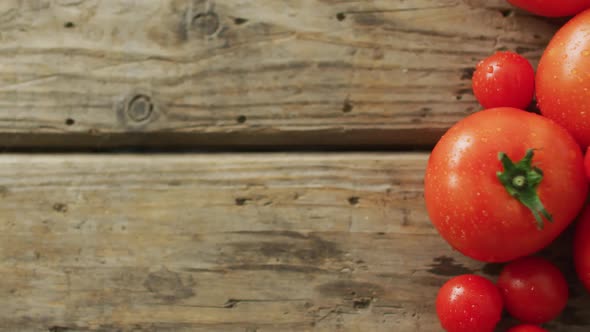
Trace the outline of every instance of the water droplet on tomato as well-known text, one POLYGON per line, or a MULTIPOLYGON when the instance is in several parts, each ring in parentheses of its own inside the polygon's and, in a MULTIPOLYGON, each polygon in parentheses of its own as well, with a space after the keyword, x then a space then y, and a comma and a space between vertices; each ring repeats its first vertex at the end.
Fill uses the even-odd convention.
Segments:
POLYGON ((493 66, 488 66, 487 68, 487 72, 489 73, 493 73, 494 71, 494 70, 493 66))

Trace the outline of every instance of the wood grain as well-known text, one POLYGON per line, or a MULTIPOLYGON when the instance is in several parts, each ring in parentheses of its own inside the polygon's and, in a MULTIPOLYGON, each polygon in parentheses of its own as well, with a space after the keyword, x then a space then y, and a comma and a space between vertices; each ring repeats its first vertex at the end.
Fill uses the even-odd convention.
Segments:
POLYGON ((5 148, 48 147, 60 148, 165 147, 368 147, 430 147, 451 124, 480 108, 470 92, 470 78, 476 62, 498 49, 517 50, 535 63, 560 22, 541 19, 514 10, 503 0, 347 0, 276 1, 272 0, 168 0, 161 1, 113 0, 7 0, 0 3, 0 140, 5 148))
MULTIPOLYGON (((468 259, 451 250, 430 225, 423 203, 422 181, 427 154, 201 154, 148 156, 132 155, 4 155, 0 156, 0 331, 351 331, 440 331, 432 305, 437 289, 451 276, 466 273, 479 273, 493 278, 499 272, 499 265, 485 265, 468 259)), ((548 327, 553 331, 587 331, 590 324, 590 298, 573 275, 566 235, 560 244, 546 253, 568 272, 572 295, 567 311, 548 327)))

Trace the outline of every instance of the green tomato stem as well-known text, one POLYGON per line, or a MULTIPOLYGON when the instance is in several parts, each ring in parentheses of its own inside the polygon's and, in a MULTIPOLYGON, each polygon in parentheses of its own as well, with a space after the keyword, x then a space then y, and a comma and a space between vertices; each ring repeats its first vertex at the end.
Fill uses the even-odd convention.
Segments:
POLYGON ((500 152, 498 156, 504 168, 504 172, 497 172, 497 177, 511 196, 515 198, 529 209, 535 218, 538 229, 542 230, 544 227, 543 217, 550 222, 554 221, 551 214, 546 210, 537 193, 537 189, 543 178, 543 174, 542 170, 536 167, 532 166, 532 160, 534 153, 534 149, 528 149, 523 159, 515 163, 504 153, 500 152))
POLYGON ((517 175, 519 176, 514 177, 512 181, 512 185, 517 188, 522 188, 525 186, 526 182, 526 177, 521 175, 517 175))

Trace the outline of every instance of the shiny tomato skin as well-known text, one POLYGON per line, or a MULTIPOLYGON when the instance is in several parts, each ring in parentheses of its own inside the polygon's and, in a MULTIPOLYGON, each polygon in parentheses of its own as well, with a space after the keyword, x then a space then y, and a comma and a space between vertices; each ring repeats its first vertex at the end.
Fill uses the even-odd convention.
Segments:
POLYGON ((511 328, 506 332, 548 332, 547 330, 542 328, 535 325, 525 324, 521 325, 519 325, 511 328))
POLYGON ((430 219, 440 234, 450 245, 463 254, 478 260, 490 262, 504 262, 532 254, 549 244, 573 221, 583 205, 588 189, 581 150, 566 130, 544 117, 513 108, 497 108, 477 112, 463 119, 447 131, 434 148, 428 160, 425 177, 425 202, 430 219), (553 215, 553 223, 545 221, 543 230, 538 229, 531 211, 508 193, 497 177, 497 172, 504 170, 498 158, 498 152, 504 152, 514 161, 521 160, 529 148, 537 149, 532 162, 544 171, 544 177, 537 190, 540 199, 549 213, 553 215))
POLYGON ((536 75, 537 97, 538 105, 543 115, 557 122, 569 131, 584 149, 590 145, 590 9, 573 18, 560 29, 553 37, 541 58, 536 75))
POLYGON ((480 276, 474 275, 462 275, 451 279, 444 284, 439 291, 436 300, 436 311, 442 327, 448 332, 471 332, 475 331, 484 332, 492 332, 501 318, 502 308, 502 298, 496 286, 490 281, 480 276))
POLYGON ((528 11, 537 15, 549 17, 558 17, 575 15, 590 7, 590 0, 508 0, 512 5, 528 11))
POLYGON ((513 52, 498 52, 493 55, 478 63, 472 79, 473 91, 476 98, 484 108, 505 107, 513 107, 521 109, 528 107, 534 95, 535 73, 533 68, 527 59, 513 52))
POLYGON ((578 218, 575 232, 574 243, 574 254, 573 252, 575 266, 578 276, 578 277, 587 290, 590 291, 590 205, 587 205, 578 218))
POLYGON ((514 261, 505 266, 500 275, 497 284, 503 297, 506 309, 512 316, 523 322, 534 324, 539 324, 550 321, 560 314, 566 306, 568 298, 568 284, 562 272, 550 262, 540 257, 526 257, 514 261))

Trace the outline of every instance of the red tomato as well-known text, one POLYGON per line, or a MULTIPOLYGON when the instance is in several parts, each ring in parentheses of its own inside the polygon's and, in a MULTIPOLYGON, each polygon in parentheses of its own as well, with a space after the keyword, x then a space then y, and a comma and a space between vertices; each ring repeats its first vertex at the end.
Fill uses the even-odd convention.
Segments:
POLYGON ((579 217, 574 239, 574 260, 577 273, 579 278, 587 289, 590 291, 590 205, 587 205, 586 207, 579 217))
POLYGON ((584 161, 585 165, 585 169, 586 173, 588 179, 590 179, 590 147, 589 147, 586 152, 584 161))
POLYGON ((496 286, 488 280, 480 276, 474 275, 464 275, 453 278, 443 285, 438 294, 436 300, 436 310, 442 327, 448 332, 492 332, 501 318, 502 308, 502 298, 496 286))
POLYGON ((506 332, 548 332, 547 330, 537 326, 525 324, 526 325, 520 325, 513 327, 506 332))
POLYGON ((551 320, 558 316, 566 306, 568 298, 568 284, 560 270, 547 260, 539 257, 526 257, 512 262, 505 266, 500 275, 497 284, 502 294, 507 311, 514 317, 523 322, 537 324, 543 323, 551 320))
POLYGON ((590 0, 507 0, 513 5, 533 13, 541 16, 554 17, 569 16, 574 15, 590 7, 590 0))
POLYGON ((534 69, 527 59, 515 53, 509 52, 497 52, 497 53, 478 63, 477 67, 472 80, 474 94, 477 99, 484 108, 505 107, 512 107, 524 109, 529 105, 534 94, 535 74, 534 69))
POLYGON ((497 108, 474 113, 453 126, 440 140, 430 155, 425 176, 425 200, 430 219, 443 238, 452 246, 463 254, 482 261, 501 262, 532 254, 550 243, 573 221, 583 205, 588 189, 582 154, 578 146, 566 130, 544 117, 512 108, 497 108), (503 161, 499 160, 499 152, 504 152, 503 161), (528 149, 535 149, 533 158, 528 149), (510 161, 521 161, 513 166, 510 161), (502 182, 497 172, 502 172, 502 182), (547 220, 552 216, 552 223, 547 220))
POLYGON ((584 149, 590 145, 590 11, 586 11, 572 19, 557 32, 546 49, 539 63, 536 79, 538 104, 542 114, 554 120, 567 129, 584 149))

